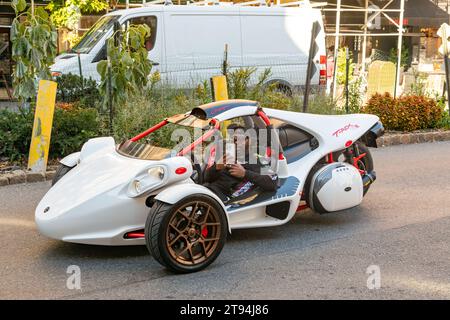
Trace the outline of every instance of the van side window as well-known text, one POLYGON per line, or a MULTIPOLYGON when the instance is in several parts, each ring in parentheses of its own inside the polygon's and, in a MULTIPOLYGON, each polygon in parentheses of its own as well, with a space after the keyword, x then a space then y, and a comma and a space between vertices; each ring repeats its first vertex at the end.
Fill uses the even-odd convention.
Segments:
POLYGON ((146 38, 145 42, 145 46, 147 50, 147 51, 151 51, 154 47, 156 38, 157 28, 157 20, 156 16, 141 16, 143 17, 139 17, 133 18, 131 19, 126 22, 126 27, 130 26, 128 25, 146 24, 150 29, 151 34, 150 37, 146 38))

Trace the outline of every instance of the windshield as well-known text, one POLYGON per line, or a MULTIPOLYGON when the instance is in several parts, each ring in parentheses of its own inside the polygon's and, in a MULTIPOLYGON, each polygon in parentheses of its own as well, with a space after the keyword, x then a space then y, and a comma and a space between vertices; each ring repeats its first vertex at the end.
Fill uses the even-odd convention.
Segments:
POLYGON ((72 52, 89 53, 90 51, 98 42, 112 27, 117 20, 118 20, 119 16, 104 16, 95 23, 83 37, 77 45, 73 47, 72 52))

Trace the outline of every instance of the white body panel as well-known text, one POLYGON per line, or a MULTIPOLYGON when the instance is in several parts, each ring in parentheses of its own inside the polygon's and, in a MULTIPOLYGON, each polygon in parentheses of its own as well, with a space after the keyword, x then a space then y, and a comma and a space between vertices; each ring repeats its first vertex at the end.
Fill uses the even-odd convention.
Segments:
MULTIPOLYGON (((160 64, 154 66, 153 71, 159 70, 163 80, 176 87, 191 88, 214 75, 220 74, 226 43, 228 47, 228 63, 231 69, 243 67, 258 67, 251 82, 256 83, 260 73, 267 68, 271 68, 271 81, 278 81, 293 86, 304 85, 310 42, 310 32, 313 21, 318 21, 322 29, 316 39, 319 49, 313 63, 319 64, 319 57, 326 55, 325 36, 320 9, 305 8, 221 6, 174 6, 153 5, 146 7, 112 12, 107 16, 117 16, 121 25, 133 18, 154 15, 157 19, 157 25, 155 46, 149 53, 149 59, 160 64)), ((80 54, 83 76, 100 81, 100 77, 96 70, 96 63, 92 62, 113 32, 112 26, 89 52, 80 54)), ((50 70, 57 72, 79 74, 79 67, 77 55, 73 53, 59 55, 50 70)), ((319 70, 312 78, 311 85, 319 84, 319 70)))
POLYGON ((76 152, 67 156, 60 160, 60 163, 68 167, 74 167, 78 162, 79 161, 81 152, 76 152))

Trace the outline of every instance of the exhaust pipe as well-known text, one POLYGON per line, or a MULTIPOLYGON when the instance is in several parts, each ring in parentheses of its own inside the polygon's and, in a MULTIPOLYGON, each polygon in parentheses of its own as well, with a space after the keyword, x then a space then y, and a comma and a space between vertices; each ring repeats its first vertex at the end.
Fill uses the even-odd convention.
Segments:
POLYGON ((367 173, 362 176, 363 186, 364 187, 366 187, 373 183, 376 179, 376 175, 375 171, 372 171, 367 173))

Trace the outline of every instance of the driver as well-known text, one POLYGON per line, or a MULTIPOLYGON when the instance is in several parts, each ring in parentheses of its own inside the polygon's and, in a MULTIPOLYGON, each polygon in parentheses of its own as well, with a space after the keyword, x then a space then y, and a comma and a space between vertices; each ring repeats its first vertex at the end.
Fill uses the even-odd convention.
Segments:
MULTIPOLYGON (((241 195, 255 187, 259 187, 265 191, 276 191, 278 184, 278 176, 274 173, 262 174, 262 170, 265 166, 260 161, 260 156, 255 157, 257 160, 255 164, 249 163, 249 137, 245 136, 245 159, 244 163, 238 163, 226 164, 226 160, 230 158, 229 153, 224 157, 222 163, 214 162, 205 172, 205 186, 211 190, 224 202, 226 202, 233 198, 241 195)), ((236 150, 238 141, 243 141, 244 137, 239 140, 240 132, 244 132, 245 128, 241 126, 232 124, 227 128, 234 130, 234 142, 236 150)))

